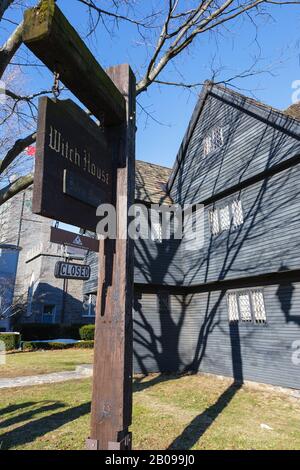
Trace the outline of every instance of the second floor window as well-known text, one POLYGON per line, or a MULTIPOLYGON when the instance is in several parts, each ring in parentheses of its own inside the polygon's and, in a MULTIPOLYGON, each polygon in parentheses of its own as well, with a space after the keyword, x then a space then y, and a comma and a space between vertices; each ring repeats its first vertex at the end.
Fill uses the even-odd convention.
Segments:
POLYGON ((203 148, 204 156, 206 156, 213 151, 223 146, 224 140, 223 133, 223 129, 220 127, 214 127, 210 132, 204 139, 203 142, 203 148))
POLYGON ((243 224, 244 220, 243 209, 242 204, 240 200, 234 200, 233 202, 224 206, 209 211, 209 216, 210 228, 212 235, 216 235, 231 228, 231 224, 235 228, 236 228, 243 224))
POLYGON ((149 212, 150 218, 150 228, 151 240, 156 242, 157 243, 162 243, 163 241, 162 226, 162 217, 160 212, 158 212, 150 210, 149 212))

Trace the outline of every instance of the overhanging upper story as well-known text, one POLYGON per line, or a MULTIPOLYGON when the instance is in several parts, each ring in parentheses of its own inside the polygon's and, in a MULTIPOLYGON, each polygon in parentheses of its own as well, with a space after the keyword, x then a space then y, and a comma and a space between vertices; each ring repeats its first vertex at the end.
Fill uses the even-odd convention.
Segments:
POLYGON ((206 284, 300 270, 300 120, 297 119, 299 108, 294 105, 289 111, 292 115, 274 109, 224 87, 207 82, 204 86, 176 159, 173 170, 164 169, 164 179, 159 166, 155 175, 151 169, 151 164, 138 163, 136 180, 137 192, 142 196, 135 198, 145 204, 155 203, 200 204, 204 205, 204 244, 198 247, 194 245, 192 250, 186 250, 186 242, 176 240, 164 240, 160 243, 150 240, 138 240, 135 245, 135 283, 161 286, 200 286, 206 284), (150 190, 144 187, 151 181, 150 190))

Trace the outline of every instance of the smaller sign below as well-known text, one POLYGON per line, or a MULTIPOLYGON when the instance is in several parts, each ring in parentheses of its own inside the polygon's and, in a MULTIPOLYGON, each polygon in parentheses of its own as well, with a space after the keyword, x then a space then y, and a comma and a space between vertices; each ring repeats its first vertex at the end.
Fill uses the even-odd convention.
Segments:
POLYGON ((70 232, 55 227, 51 227, 50 242, 53 243, 79 248, 83 250, 86 250, 95 252, 99 252, 99 240, 95 239, 70 232))
POLYGON ((55 277, 59 279, 63 279, 84 280, 89 280, 91 275, 91 270, 90 266, 86 265, 77 264, 64 262, 57 262, 55 268, 55 277))

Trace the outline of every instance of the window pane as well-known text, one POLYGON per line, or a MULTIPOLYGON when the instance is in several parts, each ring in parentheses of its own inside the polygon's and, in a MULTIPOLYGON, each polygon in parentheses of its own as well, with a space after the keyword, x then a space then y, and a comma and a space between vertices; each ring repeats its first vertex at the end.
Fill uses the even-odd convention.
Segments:
POLYGON ((266 314, 264 300, 262 291, 257 290, 252 292, 252 299, 254 312, 255 322, 258 323, 266 323, 267 317, 266 319, 266 314))
POLYGON ((211 152, 212 148, 212 141, 211 136, 208 136, 204 139, 203 144, 203 151, 205 156, 209 154, 211 152))
POLYGON ((55 323, 55 317, 56 309, 55 305, 44 305, 43 310, 43 323, 55 323))
POLYGON ((223 129, 219 127, 216 128, 212 130, 212 146, 214 150, 218 148, 222 147, 223 143, 223 129))
POLYGON ((237 295, 233 293, 228 295, 228 309, 229 321, 231 322, 238 321, 239 319, 238 307, 237 300, 237 295))
POLYGON ((221 230, 229 230, 230 228, 230 216, 229 207, 227 206, 225 207, 220 209, 220 222, 221 230))
POLYGON ((212 129, 210 133, 207 137, 204 138, 203 143, 203 151, 205 157, 207 155, 211 152, 223 146, 224 139, 223 138, 223 129, 220 127, 215 127, 217 128, 212 129))
POLYGON ((158 242, 156 243, 161 243, 162 241, 162 228, 160 223, 158 222, 156 222, 152 224, 151 231, 151 236, 152 240, 158 242))
POLYGON ((161 243, 162 241, 162 230, 161 217, 161 213, 158 211, 154 210, 150 210, 149 212, 150 216, 150 224, 151 240, 156 241, 154 242, 161 243))
POLYGON ((240 200, 237 200, 232 203, 233 222, 233 223, 235 227, 242 225, 244 221, 243 211, 242 204, 240 200))
POLYGON ((219 223, 218 210, 211 210, 209 213, 210 223, 211 229, 211 233, 214 235, 218 234, 220 230, 219 227, 219 223))
POLYGON ((239 294, 239 303, 241 319, 244 322, 250 322, 252 321, 251 310, 250 302, 250 298, 248 293, 244 294, 239 294))

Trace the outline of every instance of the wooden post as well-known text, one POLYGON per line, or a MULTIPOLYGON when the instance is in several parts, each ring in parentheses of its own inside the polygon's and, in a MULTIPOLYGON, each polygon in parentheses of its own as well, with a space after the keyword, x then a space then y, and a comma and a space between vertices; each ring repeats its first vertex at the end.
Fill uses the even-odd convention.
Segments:
POLYGON ((41 0, 38 6, 25 11, 23 40, 29 49, 53 72, 59 73, 59 78, 96 117, 104 124, 110 145, 113 150, 112 155, 115 174, 114 201, 117 212, 117 240, 100 241, 99 256, 100 269, 96 313, 95 351, 91 427, 90 437, 87 441, 88 449, 114 450, 131 448, 131 436, 129 432, 132 413, 132 316, 134 247, 132 239, 127 239, 128 223, 128 209, 134 202, 135 180, 135 84, 135 78, 129 66, 123 65, 111 68, 105 72, 55 3, 55 0, 41 0))
POLYGON ((131 435, 128 430, 131 424, 132 408, 132 312, 134 261, 133 241, 127 238, 128 221, 128 207, 134 203, 135 179, 135 78, 128 64, 109 68, 107 73, 126 99, 127 109, 126 123, 113 129, 109 129, 109 138, 114 144, 119 143, 116 176, 117 240, 100 241, 99 260, 100 264, 96 318, 94 368, 91 425, 90 439, 87 440, 87 448, 97 450, 122 450, 131 448, 131 435))

